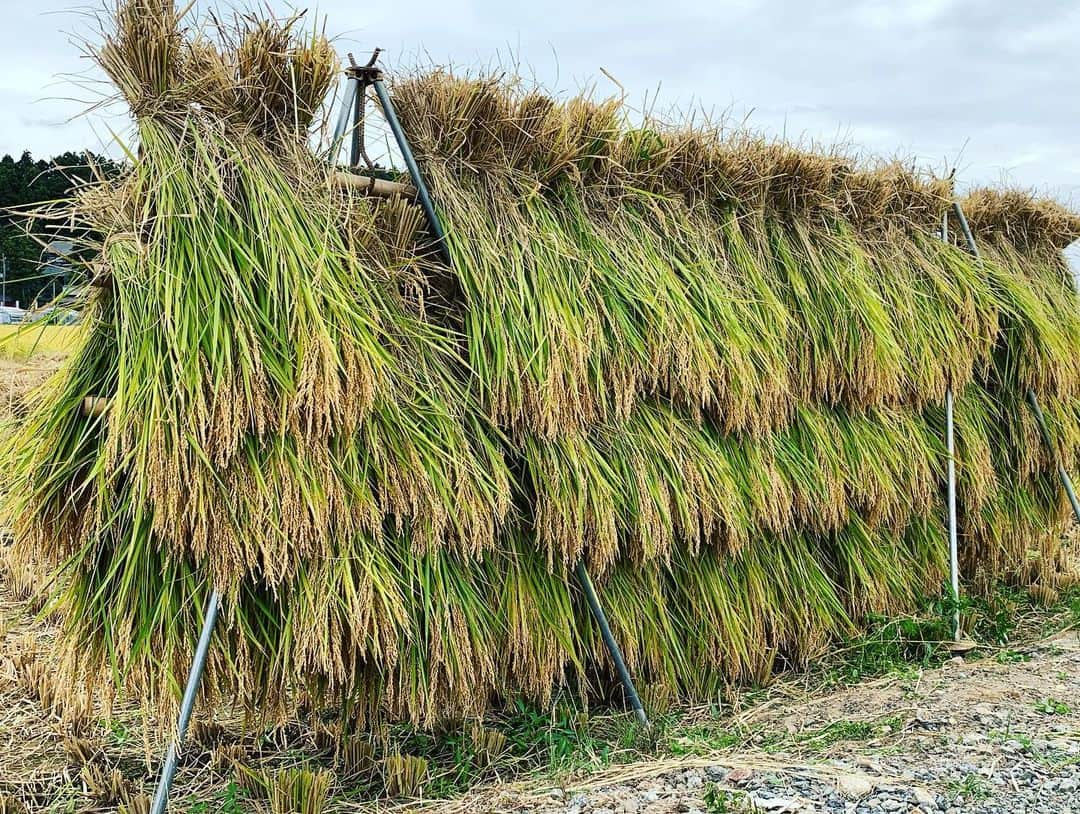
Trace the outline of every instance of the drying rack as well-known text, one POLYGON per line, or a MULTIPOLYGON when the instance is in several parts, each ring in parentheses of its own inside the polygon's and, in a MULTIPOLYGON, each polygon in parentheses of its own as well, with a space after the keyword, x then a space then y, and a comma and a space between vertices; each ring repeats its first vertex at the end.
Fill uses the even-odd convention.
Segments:
MULTIPOLYGON (((365 162, 366 175, 340 172, 335 173, 335 182, 361 188, 373 194, 387 196, 399 195, 414 200, 421 207, 441 258, 448 266, 453 266, 443 227, 383 80, 382 70, 377 65, 380 49, 376 49, 368 63, 357 66, 351 54, 341 111, 332 137, 330 159, 334 161, 351 124, 350 169, 359 168, 361 159, 365 162), (413 187, 377 177, 374 166, 367 154, 363 137, 364 109, 369 87, 373 90, 408 171, 413 187)), ((151 814, 164 814, 167 808, 168 796, 178 764, 179 754, 191 717, 221 605, 221 592, 215 587, 207 603, 202 628, 181 702, 175 735, 168 749, 151 805, 151 814)), ((577 560, 574 572, 616 670, 627 700, 641 726, 649 728, 649 721, 621 651, 614 637, 599 597, 583 560, 577 560)), ((101 405, 93 405, 94 411, 101 411, 101 405)))
MULTIPOLYGON (((418 204, 422 209, 436 249, 445 264, 453 265, 444 229, 383 80, 383 72, 377 64, 381 49, 375 49, 368 63, 358 66, 351 54, 341 109, 331 140, 330 162, 334 162, 346 135, 350 136, 350 169, 363 172, 335 172, 335 181, 381 196, 399 195, 418 204), (412 186, 379 177, 364 144, 365 105, 369 88, 373 90, 405 164, 412 186)), ((191 717, 221 605, 221 594, 215 587, 206 605, 203 624, 182 698, 175 734, 166 754, 151 806, 151 814, 165 814, 168 796, 178 764, 179 754, 191 717)), ((959 577, 954 424, 954 395, 951 385, 946 390, 947 501, 954 642, 963 646, 959 613, 960 592, 959 577)), ((649 721, 621 651, 613 635, 599 597, 583 560, 578 560, 574 572, 616 670, 626 698, 640 724, 647 729, 649 721)), ((1056 464, 1059 478, 1071 504, 1076 519, 1080 523, 1080 505, 1072 482, 1057 454, 1036 394, 1029 389, 1027 401, 1035 416, 1043 440, 1056 464)), ((978 260, 981 256, 960 204, 953 201, 952 211, 961 229, 967 250, 978 260)), ((942 239, 948 238, 948 216, 946 212, 942 225, 942 239)), ((98 412, 104 409, 97 403, 88 406, 88 411, 98 412)))

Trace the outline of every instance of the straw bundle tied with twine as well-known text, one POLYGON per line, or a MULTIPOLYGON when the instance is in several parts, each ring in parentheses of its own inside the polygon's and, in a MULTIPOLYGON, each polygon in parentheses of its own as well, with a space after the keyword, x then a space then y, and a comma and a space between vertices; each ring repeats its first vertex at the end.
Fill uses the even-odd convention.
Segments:
POLYGON ((935 234, 951 201, 951 183, 898 163, 875 166, 719 130, 630 117, 619 100, 555 99, 508 76, 460 76, 442 68, 396 78, 391 93, 447 228, 452 267, 441 263, 413 208, 332 183, 332 165, 308 144, 339 66, 330 44, 299 17, 193 21, 166 0, 120 1, 93 53, 132 111, 139 145, 124 176, 84 188, 67 216, 95 236, 81 345, 41 395, 13 445, 7 509, 16 520, 15 560, 47 561, 66 628, 62 643, 66 680, 141 694, 148 704, 174 704, 211 586, 227 594, 203 690, 271 717, 305 706, 335 709, 352 722, 403 719, 430 726, 522 695, 544 703, 559 689, 594 698, 611 685, 610 662, 567 571, 582 556, 594 570, 616 635, 641 683, 694 699, 805 661, 856 629, 867 613, 899 613, 940 588, 945 571, 943 404, 946 388, 955 390, 962 543, 968 577, 1054 586, 1064 581, 1058 539, 1066 521, 1051 458, 1022 402, 1029 387, 1044 403, 1060 460, 1075 468, 1080 442, 1080 312, 1059 250, 1080 233, 1080 218, 1050 202, 1012 192, 978 191, 964 203, 985 255, 981 261, 935 234), (110 411, 84 416, 85 396, 110 397, 110 411))

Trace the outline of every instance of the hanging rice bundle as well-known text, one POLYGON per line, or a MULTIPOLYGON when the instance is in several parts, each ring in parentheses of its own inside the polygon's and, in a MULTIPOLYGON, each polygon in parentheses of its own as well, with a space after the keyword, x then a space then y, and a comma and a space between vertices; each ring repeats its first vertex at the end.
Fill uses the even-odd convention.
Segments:
POLYGON ((211 589, 225 594, 204 690, 270 717, 326 707, 359 724, 398 718, 429 726, 523 696, 545 704, 558 691, 604 698, 613 667, 570 574, 579 559, 588 564, 633 672, 658 692, 700 700, 813 658, 874 614, 902 613, 939 589, 946 571, 944 394, 954 391, 962 550, 968 576, 1026 583, 1064 579, 1058 541, 1065 518, 1053 471, 1080 461, 1080 311, 1059 251, 1079 232, 1077 217, 1041 200, 981 191, 965 202, 983 257, 938 233, 952 200, 951 183, 899 164, 875 165, 706 127, 633 119, 617 100, 555 99, 512 78, 431 71, 397 79, 390 89, 447 231, 450 265, 439 262, 416 208, 335 183, 332 162, 310 145, 338 66, 332 47, 298 17, 192 24, 166 0, 123 0, 94 54, 133 113, 138 144, 122 177, 85 188, 66 217, 87 229, 90 278, 80 343, 12 439, 6 510, 15 520, 15 560, 52 567, 67 679, 144 695, 147 704, 175 702, 211 589), (1055 449, 1047 451, 1023 402, 1030 387, 1043 400, 1055 449))

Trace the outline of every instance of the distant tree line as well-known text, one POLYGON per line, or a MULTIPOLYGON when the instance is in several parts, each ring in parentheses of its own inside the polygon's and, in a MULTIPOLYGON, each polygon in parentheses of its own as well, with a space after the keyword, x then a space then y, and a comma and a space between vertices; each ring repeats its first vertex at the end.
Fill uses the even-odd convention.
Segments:
POLYGON ((63 240, 78 237, 60 229, 47 228, 42 220, 31 220, 19 214, 19 210, 48 202, 68 199, 77 183, 95 178, 95 172, 111 176, 120 172, 122 166, 109 159, 87 152, 66 152, 47 160, 34 158, 30 151, 24 151, 18 159, 6 154, 0 161, 0 257, 6 258, 6 299, 8 304, 18 300, 25 305, 35 300, 40 294, 54 285, 54 278, 42 273, 42 241, 63 240))

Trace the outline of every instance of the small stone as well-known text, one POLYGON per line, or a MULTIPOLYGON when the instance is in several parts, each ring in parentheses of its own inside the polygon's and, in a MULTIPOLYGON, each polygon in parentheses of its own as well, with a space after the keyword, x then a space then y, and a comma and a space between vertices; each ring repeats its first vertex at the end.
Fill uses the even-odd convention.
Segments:
POLYGON ((622 802, 621 810, 623 814, 638 814, 640 807, 640 803, 636 797, 630 797, 622 802))
POLYGON ((551 798, 556 800, 560 800, 564 798, 565 794, 565 790, 558 788, 552 788, 546 795, 551 798))
POLYGON ((799 801, 782 797, 777 797, 765 798, 760 796, 754 795, 752 801, 758 810, 775 812, 782 814, 786 812, 794 812, 801 808, 799 801))
POLYGON ((851 799, 859 799, 871 794, 874 789, 874 784, 871 779, 863 775, 849 774, 843 774, 836 777, 836 788, 843 795, 851 799))
POLYGON ((736 784, 743 784, 750 780, 754 774, 752 769, 745 767, 738 767, 731 770, 728 774, 726 778, 728 782, 736 784))
POLYGON ((917 804, 922 807, 927 809, 936 807, 937 803, 936 796, 924 788, 917 786, 913 786, 910 790, 917 804))

